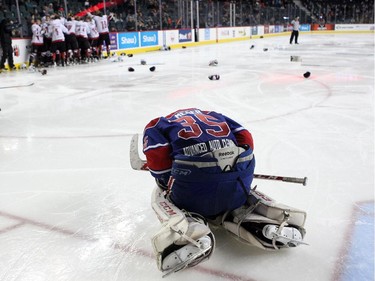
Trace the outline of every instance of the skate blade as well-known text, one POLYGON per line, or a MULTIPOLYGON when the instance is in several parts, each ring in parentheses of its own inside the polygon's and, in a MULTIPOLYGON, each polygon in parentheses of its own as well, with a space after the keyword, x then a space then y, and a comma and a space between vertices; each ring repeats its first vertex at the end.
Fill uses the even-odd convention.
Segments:
POLYGON ((206 249, 199 252, 193 255, 188 259, 182 263, 181 263, 177 265, 173 268, 168 270, 162 277, 162 278, 166 277, 171 274, 185 269, 188 268, 190 263, 200 256, 203 255, 210 250, 211 250, 212 246, 211 246, 206 249))

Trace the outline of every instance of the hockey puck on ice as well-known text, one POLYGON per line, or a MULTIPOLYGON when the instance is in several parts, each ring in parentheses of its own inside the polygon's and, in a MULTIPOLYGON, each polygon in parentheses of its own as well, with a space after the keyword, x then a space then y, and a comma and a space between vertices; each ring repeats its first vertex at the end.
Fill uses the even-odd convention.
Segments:
POLYGON ((128 57, 133 57, 133 54, 127 54, 128 57))
POLYGON ((47 74, 47 70, 46 69, 43 69, 42 71, 41 69, 41 73, 42 75, 46 75, 47 74))
POLYGON ((187 48, 185 47, 187 46, 182 46, 183 49, 187 48))
POLYGON ((154 66, 153 66, 148 69, 152 72, 155 71, 156 67, 154 66))
POLYGON ((306 78, 309 78, 311 74, 311 73, 307 71, 307 72, 302 75, 306 78))
POLYGON ((220 76, 216 74, 215 75, 211 75, 207 77, 211 80, 219 80, 220 78, 220 76))
POLYGON ((252 45, 251 44, 250 49, 252 49, 256 46, 252 45))
POLYGON ((261 36, 259 37, 262 39, 265 37, 261 36))
POLYGON ((128 69, 129 72, 134 72, 134 68, 130 67, 128 69))
POLYGON ((263 51, 268 51, 268 48, 263 48, 263 51))
POLYGON ((146 65, 146 61, 143 59, 140 61, 141 65, 146 65))

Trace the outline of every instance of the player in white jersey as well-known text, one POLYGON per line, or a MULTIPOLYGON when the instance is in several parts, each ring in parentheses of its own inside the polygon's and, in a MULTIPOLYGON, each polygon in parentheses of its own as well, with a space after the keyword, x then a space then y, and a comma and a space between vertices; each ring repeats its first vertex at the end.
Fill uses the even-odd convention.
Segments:
POLYGON ((86 17, 86 21, 90 30, 89 37, 89 42, 92 49, 92 53, 95 58, 98 58, 98 45, 99 33, 95 22, 92 17, 88 16, 86 17))
POLYGON ((51 24, 51 19, 49 15, 48 15, 42 18, 42 25, 41 25, 44 31, 44 47, 45 51, 50 51, 51 43, 52 39, 51 24))
POLYGON ((31 52, 29 60, 29 65, 31 66, 32 65, 36 66, 40 63, 39 62, 44 45, 44 39, 43 35, 45 32, 41 25, 41 20, 39 19, 35 19, 37 20, 32 20, 32 25, 31 30, 32 28, 31 52))
POLYGON ((81 59, 86 61, 90 56, 90 45, 88 39, 88 35, 90 32, 89 26, 88 26, 87 22, 83 21, 83 19, 79 17, 77 17, 76 26, 76 35, 78 43, 80 50, 81 59))
POLYGON ((108 57, 110 53, 110 43, 109 30, 108 25, 109 27, 109 21, 107 15, 102 15, 100 11, 99 10, 93 18, 96 24, 99 34, 99 53, 101 57, 103 42, 104 42, 106 46, 107 56, 108 57))
POLYGON ((75 61, 73 60, 76 59, 79 61, 80 57, 79 50, 78 42, 76 36, 76 21, 72 15, 70 15, 67 19, 65 23, 66 28, 67 28, 69 33, 65 34, 65 40, 67 52, 67 60, 71 61, 75 61))
POLYGON ((65 64, 66 52, 65 40, 65 36, 64 33, 68 33, 68 32, 67 28, 63 25, 59 16, 55 16, 51 23, 52 39, 51 47, 52 57, 53 63, 56 64, 56 55, 58 50, 60 54, 60 58, 62 66, 66 65, 65 64))

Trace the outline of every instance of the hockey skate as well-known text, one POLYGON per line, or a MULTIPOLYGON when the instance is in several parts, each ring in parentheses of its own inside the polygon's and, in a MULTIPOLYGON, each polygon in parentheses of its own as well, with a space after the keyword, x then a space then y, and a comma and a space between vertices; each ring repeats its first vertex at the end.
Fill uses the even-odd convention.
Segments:
POLYGON ((162 270, 166 272, 163 276, 164 277, 176 272, 182 270, 186 268, 195 266, 203 260, 206 259, 212 250, 212 241, 209 236, 205 236, 197 240, 199 247, 195 245, 191 244, 186 245, 177 250, 174 251, 167 256, 163 259, 163 263, 162 270))
POLYGON ((276 242, 278 242, 289 247, 296 247, 301 244, 308 245, 307 243, 303 242, 303 238, 301 233, 297 228, 291 227, 280 227, 276 225, 268 224, 263 227, 262 234, 268 239, 272 240, 272 244, 273 242, 274 246, 276 242))

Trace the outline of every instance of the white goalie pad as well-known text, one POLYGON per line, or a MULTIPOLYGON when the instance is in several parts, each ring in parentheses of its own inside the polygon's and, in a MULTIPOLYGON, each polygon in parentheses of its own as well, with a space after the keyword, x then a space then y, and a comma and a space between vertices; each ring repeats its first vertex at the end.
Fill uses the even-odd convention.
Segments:
MULTIPOLYGON (((294 225, 300 227, 304 227, 306 219, 306 212, 283 204, 277 202, 271 198, 264 194, 258 191, 253 189, 251 192, 252 200, 259 202, 255 209, 255 213, 260 215, 268 219, 276 221, 280 224, 285 221, 287 216, 287 225, 294 225)), ((258 216, 254 216, 252 220, 256 221, 261 222, 262 218, 258 216)))
POLYGON ((306 233, 304 226, 306 219, 306 212, 278 203, 269 197, 262 193, 253 189, 250 196, 251 201, 253 204, 251 207, 247 206, 243 206, 230 213, 230 220, 225 219, 222 223, 224 228, 245 242, 265 250, 277 250, 281 248, 286 248, 298 246, 300 244, 307 244, 302 241, 306 233))
POLYGON ((155 187, 152 197, 152 207, 162 224, 161 228, 152 238, 152 243, 157 260, 158 268, 162 271, 175 271, 198 264, 200 262, 209 258, 213 252, 215 242, 213 234, 204 220, 188 213, 183 212, 165 197, 163 191, 159 187, 155 187), (193 255, 196 259, 190 259, 193 255), (178 261, 175 265, 174 259, 178 261))
POLYGON ((167 222, 174 217, 175 220, 178 216, 177 220, 180 220, 185 217, 184 213, 165 197, 164 192, 159 186, 155 187, 152 194, 151 203, 152 208, 156 214, 160 222, 163 223, 167 222))

